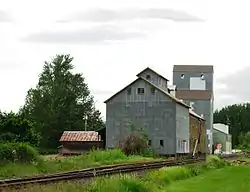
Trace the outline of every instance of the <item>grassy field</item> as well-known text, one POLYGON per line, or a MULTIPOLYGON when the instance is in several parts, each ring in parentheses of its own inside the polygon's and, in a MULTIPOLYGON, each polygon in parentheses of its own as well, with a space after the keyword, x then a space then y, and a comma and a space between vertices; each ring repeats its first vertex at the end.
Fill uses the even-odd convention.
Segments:
POLYGON ((140 156, 126 156, 120 149, 114 149, 116 150, 93 151, 86 155, 75 156, 63 158, 42 158, 38 163, 32 164, 21 164, 11 163, 0 165, 0 178, 3 179, 3 178, 16 177, 41 174, 59 172, 73 170, 84 169, 84 168, 97 166, 109 164, 116 164, 129 162, 152 161, 154 158, 148 158, 140 156))
POLYGON ((215 192, 234 191, 231 189, 242 189, 247 191, 245 182, 250 179, 250 175, 246 173, 250 171, 250 167, 242 167, 230 166, 226 163, 215 158, 210 158, 207 163, 196 165, 192 165, 184 167, 166 167, 159 170, 148 172, 142 179, 132 175, 122 175, 109 177, 105 177, 96 179, 92 182, 87 184, 82 181, 67 182, 48 185, 46 186, 29 186, 23 191, 29 192, 33 191, 40 192, 52 192, 56 191, 65 192, 76 192, 80 191, 91 192, 141 192, 191 192, 206 192, 217 191, 215 192), (233 179, 237 175, 237 182, 233 179))
POLYGON ((244 166, 231 166, 233 167, 228 167, 210 172, 191 179, 176 182, 168 187, 167 190, 169 192, 209 192, 213 191, 220 192, 233 192, 237 191, 242 192, 250 192, 250 167, 244 166))

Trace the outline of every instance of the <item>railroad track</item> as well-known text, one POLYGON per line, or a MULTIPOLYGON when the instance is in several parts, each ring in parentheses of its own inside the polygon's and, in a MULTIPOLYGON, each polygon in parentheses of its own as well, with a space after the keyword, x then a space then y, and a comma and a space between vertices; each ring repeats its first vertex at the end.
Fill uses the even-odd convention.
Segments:
MULTIPOLYGON (((181 165, 198 163, 206 161, 204 157, 199 159, 174 160, 172 160, 158 161, 128 164, 116 165, 103 166, 94 168, 83 169, 83 170, 65 172, 61 173, 51 174, 40 176, 21 178, 0 180, 0 189, 8 187, 18 187, 29 184, 43 184, 56 182, 65 180, 82 179, 90 178, 107 175, 114 174, 124 173, 128 173, 145 170, 149 170, 158 169, 167 166, 174 166, 181 165)), ((223 156, 220 158, 227 159, 236 158, 235 154, 232 156, 223 156)), ((239 157, 238 155, 237 158, 239 157)))
POLYGON ((25 185, 30 184, 42 184, 49 183, 66 180, 81 179, 83 179, 95 177, 106 175, 124 173, 128 173, 145 170, 149 170, 156 169, 167 166, 173 166, 189 164, 204 162, 205 159, 188 159, 190 160, 178 161, 173 160, 171 161, 161 161, 149 162, 139 163, 120 165, 113 165, 94 168, 91 168, 78 171, 73 171, 61 173, 45 175, 43 176, 29 177, 25 178, 11 179, 0 180, 0 190, 1 188, 10 187, 16 187, 25 185))

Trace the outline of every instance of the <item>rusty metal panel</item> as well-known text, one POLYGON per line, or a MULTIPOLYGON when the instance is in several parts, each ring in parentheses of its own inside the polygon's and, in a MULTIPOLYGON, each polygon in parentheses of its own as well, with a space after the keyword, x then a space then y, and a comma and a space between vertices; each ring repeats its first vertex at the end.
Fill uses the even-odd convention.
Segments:
POLYGON ((173 72, 198 72, 209 73, 213 73, 213 66, 211 65, 174 65, 173 70, 173 72))
POLYGON ((100 141, 100 136, 99 138, 98 132, 92 131, 64 131, 62 137, 61 135, 60 141, 100 141))
POLYGON ((178 99, 189 100, 211 100, 209 99, 213 98, 213 92, 211 91, 207 91, 201 90, 203 91, 195 90, 177 90, 176 92, 176 96, 178 99))

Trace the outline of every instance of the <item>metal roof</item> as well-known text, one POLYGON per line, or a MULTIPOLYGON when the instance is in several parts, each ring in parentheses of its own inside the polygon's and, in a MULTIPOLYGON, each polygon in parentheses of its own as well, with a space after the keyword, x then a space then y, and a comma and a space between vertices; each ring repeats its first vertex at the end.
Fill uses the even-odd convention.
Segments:
POLYGON ((189 113, 194 116, 202 120, 205 120, 204 117, 201 116, 194 112, 193 110, 189 109, 189 113))
POLYGON ((139 77, 142 73, 143 73, 148 70, 154 73, 160 77, 167 81, 170 81, 168 79, 163 76, 152 69, 148 67, 146 68, 135 76, 139 77))
POLYGON ((115 94, 105 101, 103 102, 106 103, 110 101, 110 100, 123 91, 133 84, 137 82, 138 80, 142 80, 149 84, 153 87, 165 94, 167 96, 175 102, 187 108, 189 108, 191 107, 179 99, 173 96, 169 93, 165 91, 165 90, 160 87, 159 87, 153 83, 142 77, 138 77, 138 78, 128 85, 115 94))
POLYGON ((100 141, 100 136, 99 138, 98 132, 92 131, 64 131, 59 141, 100 141))
POLYGON ((213 73, 213 65, 174 65, 173 68, 173 72, 198 72, 209 73, 213 73))

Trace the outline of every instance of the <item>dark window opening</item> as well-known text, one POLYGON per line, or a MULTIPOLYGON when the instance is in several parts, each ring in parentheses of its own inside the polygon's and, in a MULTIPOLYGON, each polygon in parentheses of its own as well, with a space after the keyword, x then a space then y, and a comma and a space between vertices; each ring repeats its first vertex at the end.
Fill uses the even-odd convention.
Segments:
POLYGON ((151 76, 150 75, 146 75, 146 79, 149 80, 151 79, 151 76))
POLYGON ((151 140, 149 140, 148 143, 149 146, 151 146, 151 140))
POLYGON ((160 146, 163 147, 164 143, 164 141, 162 140, 160 140, 160 146))
POLYGON ((144 94, 144 88, 138 88, 137 91, 138 94, 144 94))
POLYGON ((153 86, 151 89, 151 93, 154 94, 155 94, 156 90, 153 86))
POLYGON ((201 79, 204 80, 204 74, 201 74, 201 79))
POLYGON ((131 91, 132 93, 131 88, 128 88, 127 90, 127 94, 130 95, 131 95, 131 91))
POLYGON ((181 74, 181 79, 184 79, 184 74, 181 74))

